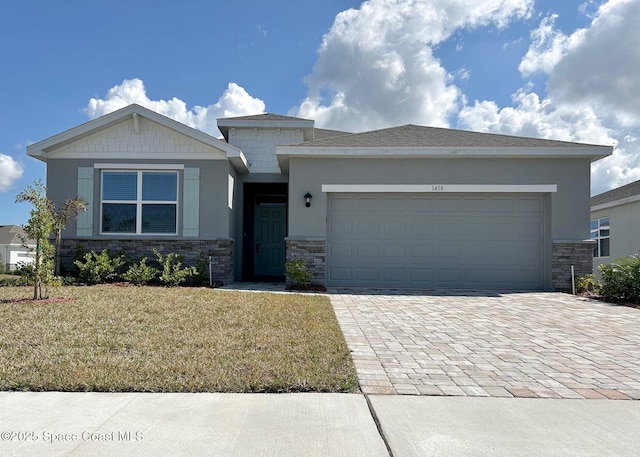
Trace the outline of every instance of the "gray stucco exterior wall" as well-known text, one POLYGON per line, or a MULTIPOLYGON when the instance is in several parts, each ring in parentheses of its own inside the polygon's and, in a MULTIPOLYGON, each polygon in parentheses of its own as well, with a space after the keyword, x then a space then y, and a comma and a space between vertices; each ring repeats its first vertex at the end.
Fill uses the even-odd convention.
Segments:
POLYGON ((603 264, 608 264, 616 259, 640 253, 640 201, 634 201, 629 203, 613 206, 591 212, 591 220, 608 217, 610 220, 610 255, 606 257, 593 258, 593 267, 595 275, 600 277, 598 267, 603 264))
POLYGON ((496 184, 523 185, 557 184, 557 192, 550 194, 551 213, 550 234, 552 240, 583 240, 589 237, 589 192, 590 184, 589 175, 590 159, 407 159, 403 158, 389 159, 360 159, 342 158, 322 159, 290 158, 289 204, 289 237, 326 237, 327 195, 320 190, 323 184, 496 184), (302 197, 308 190, 313 196, 311 208, 306 208, 302 197))
MULTIPOLYGON (((229 177, 233 170, 228 161, 224 160, 170 161, 159 161, 147 160, 143 164, 177 164, 182 165, 186 168, 196 168, 200 169, 199 216, 199 238, 224 237, 229 237, 233 235, 234 229, 231 222, 233 211, 228 205, 229 177)), ((55 203, 60 204, 68 198, 77 196, 78 167, 94 167, 94 160, 50 159, 47 166, 48 197, 55 203)), ((93 216, 93 236, 100 236, 100 170, 94 169, 94 181, 93 208, 89 208, 93 216)), ((180 197, 182 193, 183 173, 179 171, 179 183, 178 234, 182 234, 182 202, 180 197)), ((100 160, 100 163, 108 163, 131 164, 133 169, 145 169, 140 160, 127 161, 123 160, 100 160)), ((76 237, 76 220, 70 220, 62 236, 69 237, 76 237)), ((128 238, 149 238, 143 235, 127 235, 128 238)))

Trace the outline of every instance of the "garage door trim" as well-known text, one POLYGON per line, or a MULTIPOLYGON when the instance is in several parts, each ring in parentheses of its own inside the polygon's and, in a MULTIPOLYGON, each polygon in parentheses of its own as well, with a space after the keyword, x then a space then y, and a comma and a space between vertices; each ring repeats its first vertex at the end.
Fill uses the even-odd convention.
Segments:
POLYGON ((504 185, 500 184, 480 185, 435 184, 406 185, 402 184, 387 185, 373 184, 323 184, 321 188, 323 193, 553 193, 557 192, 557 184, 531 185, 504 185))

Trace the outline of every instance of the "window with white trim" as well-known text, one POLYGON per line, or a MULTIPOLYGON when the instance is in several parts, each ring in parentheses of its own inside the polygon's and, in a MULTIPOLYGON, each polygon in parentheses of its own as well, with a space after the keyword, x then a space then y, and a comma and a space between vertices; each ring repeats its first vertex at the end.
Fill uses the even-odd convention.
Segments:
POLYGON ((176 235, 177 233, 178 171, 112 170, 102 170, 101 207, 101 232, 105 234, 113 233, 122 234, 151 234, 176 235))
POLYGON ((591 220, 591 230, 590 235, 591 239, 595 240, 596 242, 593 255, 595 257, 610 257, 610 221, 608 217, 593 220, 591 220))

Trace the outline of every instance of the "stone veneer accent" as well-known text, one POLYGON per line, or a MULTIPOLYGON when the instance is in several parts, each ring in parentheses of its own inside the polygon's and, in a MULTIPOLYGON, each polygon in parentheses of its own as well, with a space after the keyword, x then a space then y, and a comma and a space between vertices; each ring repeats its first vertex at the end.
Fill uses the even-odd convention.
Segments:
POLYGON ((561 241, 553 242, 552 247, 552 288, 556 291, 572 291, 571 272, 571 265, 574 265, 574 270, 575 278, 588 274, 593 273, 593 249, 595 242, 591 240, 585 240, 583 241, 561 241))
MULTIPOLYGON (((326 240, 315 238, 286 238, 286 261, 294 259, 301 258, 313 274, 313 283, 325 286, 326 274, 326 240)), ((290 282, 287 277, 287 284, 290 284, 290 282)))
POLYGON ((100 252, 106 249, 112 252, 124 251, 130 259, 137 261, 144 257, 155 260, 154 248, 163 254, 176 253, 183 255, 185 266, 195 266, 200 258, 201 253, 205 256, 212 256, 212 278, 214 282, 226 284, 233 282, 233 239, 229 238, 204 240, 200 239, 137 239, 69 238, 63 240, 61 250, 61 260, 63 269, 68 271, 75 268, 73 264, 76 253, 76 247, 80 247, 86 252, 93 251, 100 252))

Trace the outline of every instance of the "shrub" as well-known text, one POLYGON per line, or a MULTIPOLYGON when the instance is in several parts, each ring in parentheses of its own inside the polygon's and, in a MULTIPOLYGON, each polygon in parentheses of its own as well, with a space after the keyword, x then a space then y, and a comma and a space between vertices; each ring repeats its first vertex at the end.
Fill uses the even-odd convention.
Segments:
POLYGON ((111 255, 108 250, 104 250, 99 254, 93 251, 84 254, 83 258, 74 262, 79 270, 79 275, 81 279, 89 284, 96 284, 103 283, 118 277, 118 271, 125 263, 125 257, 123 254, 111 255))
POLYGON ((182 267, 183 257, 181 254, 171 253, 163 256, 158 250, 154 249, 153 251, 156 256, 162 268, 160 278, 159 278, 162 283, 168 286, 177 286, 185 281, 189 277, 196 273, 196 267, 182 267))
POLYGON ((201 252, 197 263, 195 267, 195 272, 191 278, 191 284, 195 286, 209 286, 209 258, 205 254, 201 252))
POLYGON ((144 285, 152 281, 156 278, 159 273, 159 270, 147 264, 147 258, 143 257, 138 264, 134 264, 130 266, 126 273, 123 274, 123 279, 136 285, 144 285))
POLYGON ((594 274, 588 274, 577 278, 576 282, 576 286, 577 292, 587 292, 600 293, 601 289, 601 285, 599 281, 595 279, 594 274))
POLYGON ((285 274, 288 279, 294 282, 303 289, 305 289, 309 287, 313 278, 313 274, 307 267, 302 259, 293 259, 285 263, 285 274))
POLYGON ((605 298, 619 300, 630 301, 634 303, 640 303, 640 255, 633 255, 628 257, 614 260, 611 264, 600 265, 599 269, 602 275, 602 294, 605 298))

